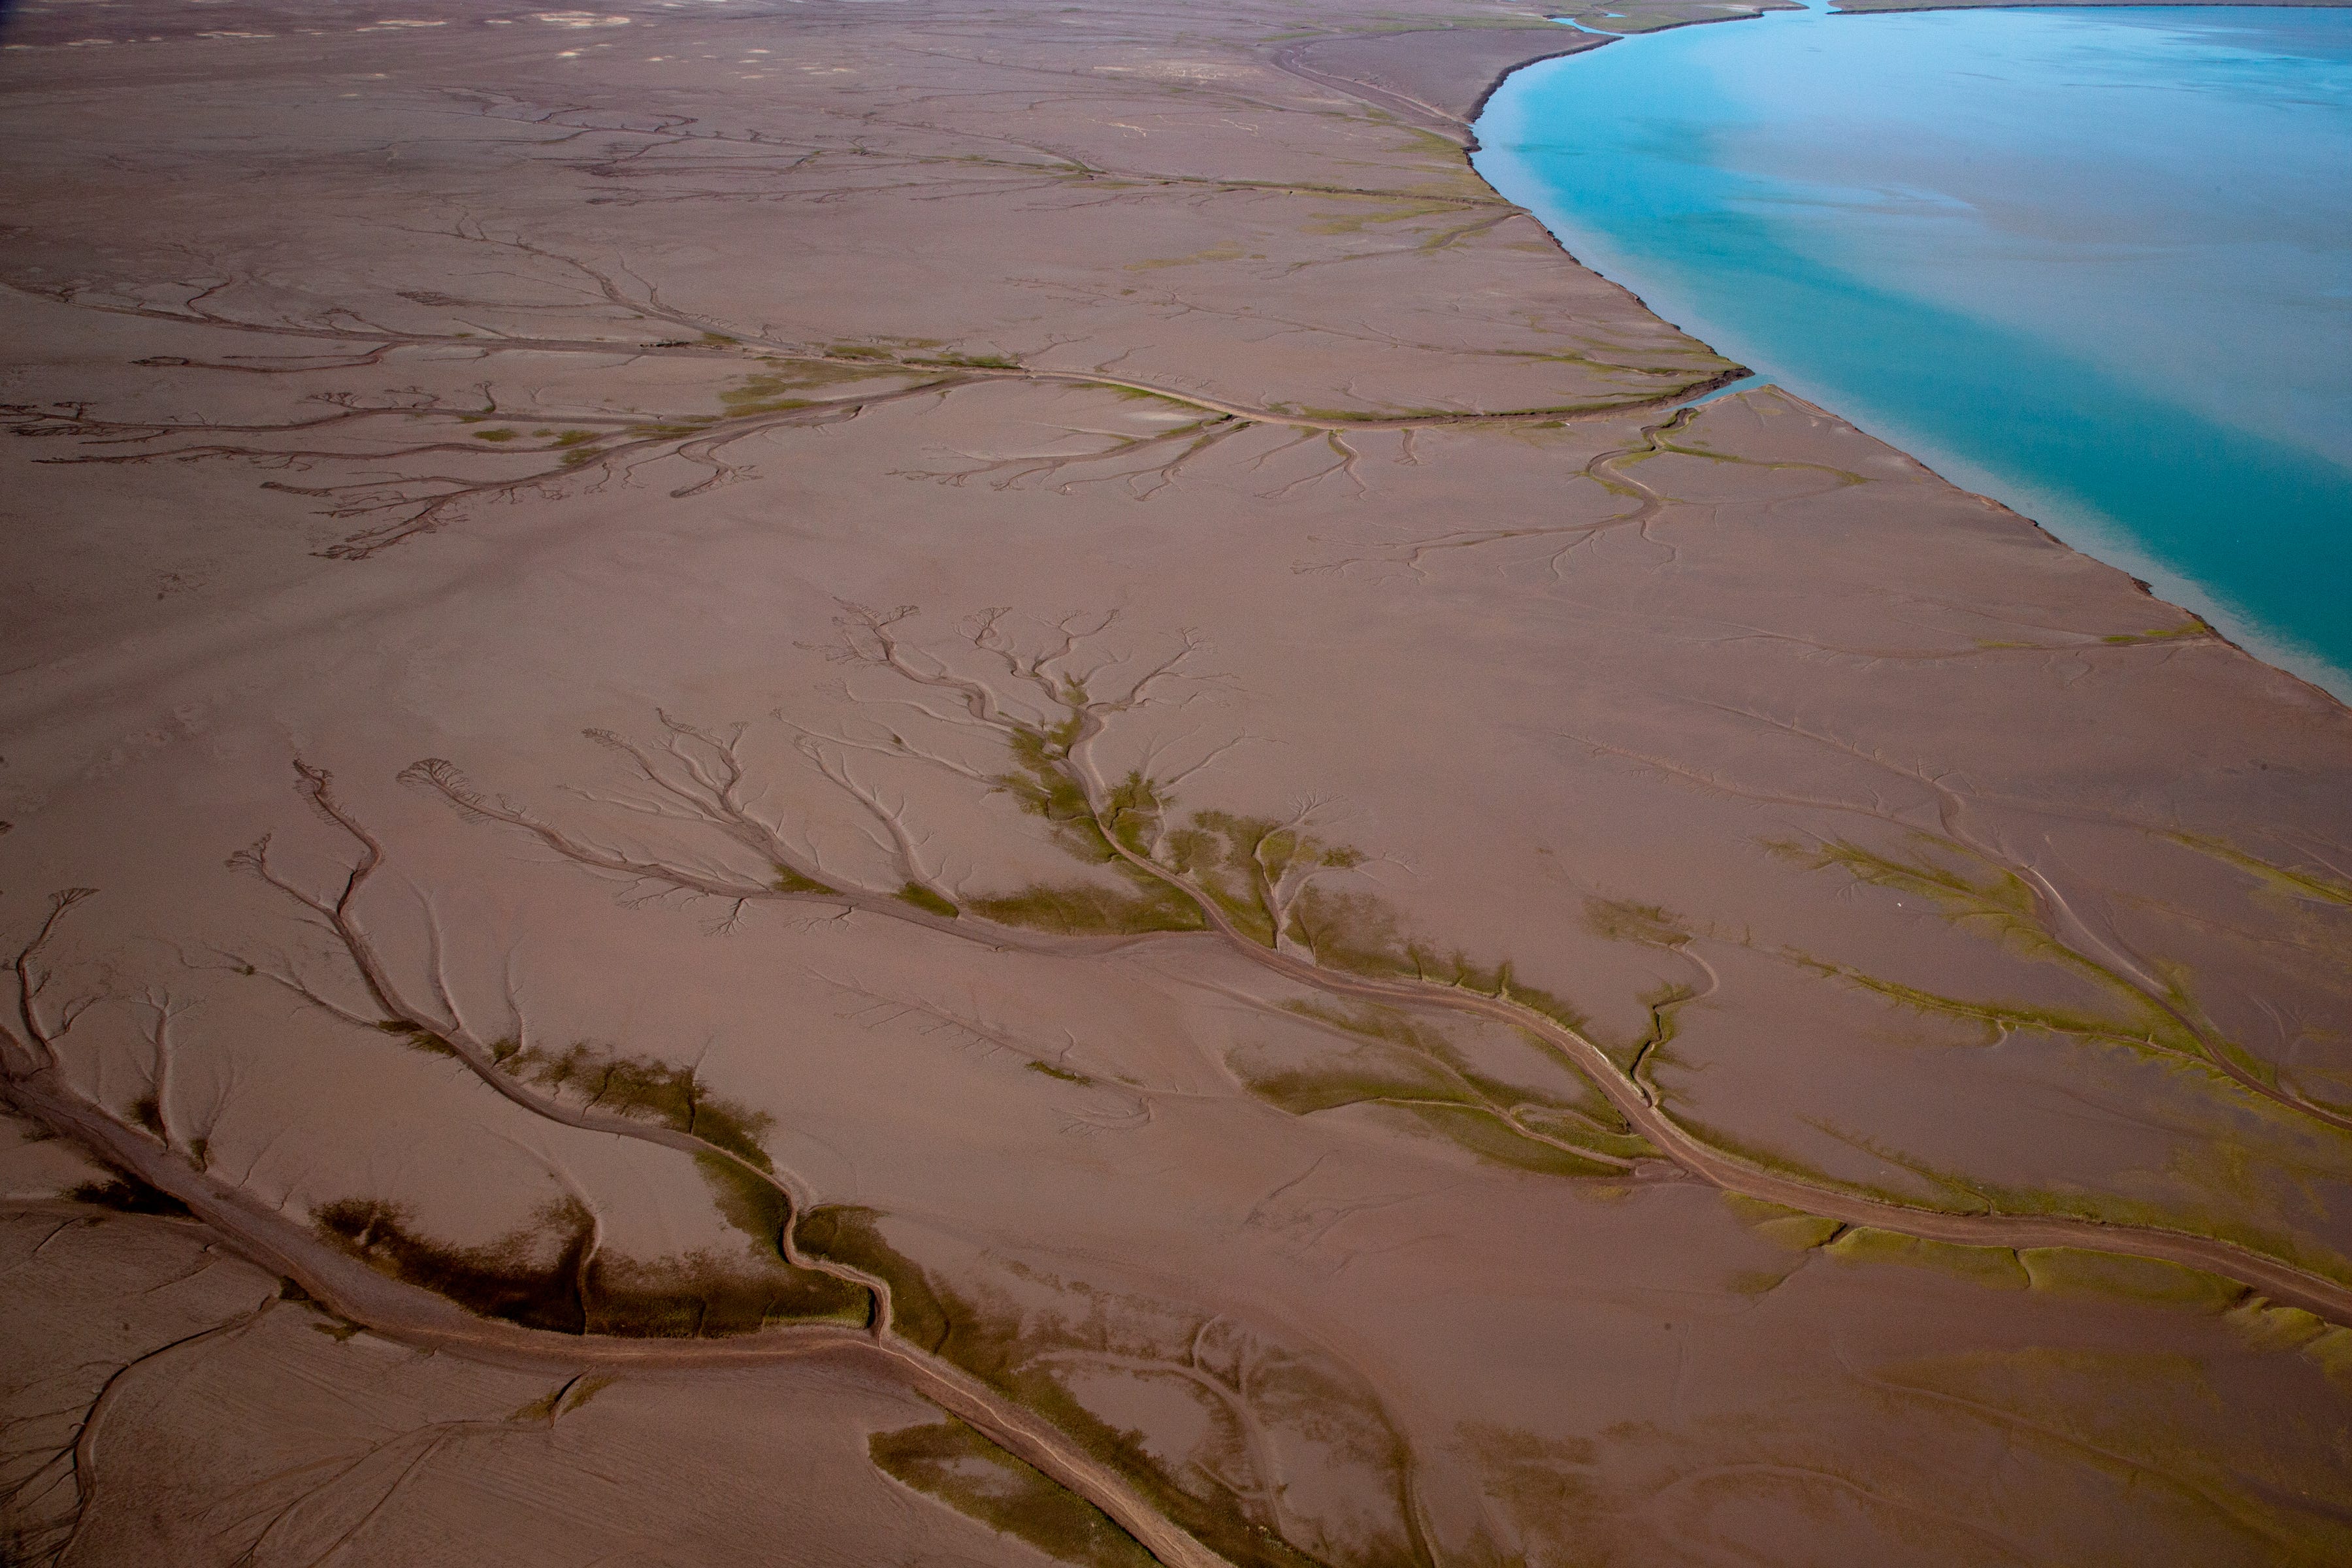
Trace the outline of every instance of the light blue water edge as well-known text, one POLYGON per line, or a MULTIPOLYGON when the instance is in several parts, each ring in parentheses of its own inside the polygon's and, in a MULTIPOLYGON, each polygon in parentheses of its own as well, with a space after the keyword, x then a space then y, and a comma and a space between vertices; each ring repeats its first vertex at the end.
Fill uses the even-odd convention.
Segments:
POLYGON ((1539 216, 1570 251, 1697 337, 2143 579, 2257 652, 2352 701, 2352 12, 2276 8, 2134 7, 1837 15, 1820 8, 1642 36, 1521 69, 1498 88, 1476 124, 1480 174, 1539 216))

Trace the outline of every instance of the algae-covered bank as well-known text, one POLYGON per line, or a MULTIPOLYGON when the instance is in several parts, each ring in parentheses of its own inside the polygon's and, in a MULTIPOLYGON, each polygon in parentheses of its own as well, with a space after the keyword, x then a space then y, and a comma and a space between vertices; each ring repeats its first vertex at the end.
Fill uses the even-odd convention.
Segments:
MULTIPOLYGON (((1015 1564, 2338 1563, 2352 1552, 2352 714, 2172 603, 1653 313, 1475 174, 1468 124, 1496 79, 1531 58, 1607 45, 1510 4, 698 3, 556 12, 436 0, 384 16, 306 0, 26 0, 0 30, 0 1561, 45 1564, 961 1563, 1015 1564)), ((1584 22, 1654 31, 1732 8, 1630 0, 1584 22)))

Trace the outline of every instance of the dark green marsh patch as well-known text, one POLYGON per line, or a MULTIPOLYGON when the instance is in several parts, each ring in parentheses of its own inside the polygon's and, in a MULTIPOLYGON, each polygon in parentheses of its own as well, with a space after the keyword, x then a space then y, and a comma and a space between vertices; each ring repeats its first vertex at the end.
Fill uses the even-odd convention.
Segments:
POLYGON ((1155 1560, 1106 1514, 960 1421, 873 1434, 868 1449, 877 1466, 903 1484, 933 1496, 1001 1532, 1015 1536, 1062 1561, 1095 1568, 1154 1568, 1155 1560))

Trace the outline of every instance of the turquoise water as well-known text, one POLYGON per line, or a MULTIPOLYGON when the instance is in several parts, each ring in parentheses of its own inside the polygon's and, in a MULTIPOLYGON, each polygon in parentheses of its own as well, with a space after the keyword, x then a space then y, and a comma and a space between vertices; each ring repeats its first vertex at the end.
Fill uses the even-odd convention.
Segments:
POLYGON ((2136 7, 1841 16, 1812 10, 1635 37, 1517 72, 1478 121, 1480 173, 1544 219, 1572 252, 1697 336, 2141 577, 2272 658, 2352 699, 2352 11, 2136 7))

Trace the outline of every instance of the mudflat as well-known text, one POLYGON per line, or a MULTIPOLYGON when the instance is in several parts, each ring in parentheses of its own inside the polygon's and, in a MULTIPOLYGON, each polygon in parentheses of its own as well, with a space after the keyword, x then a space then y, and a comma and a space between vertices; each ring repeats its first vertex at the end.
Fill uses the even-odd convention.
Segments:
POLYGON ((65 1563, 928 1562, 1137 1563, 2340 1563, 2352 1553, 2352 717, 2116 573, 1785 392, 1731 391, 1741 371, 1585 270, 1467 168, 1463 120, 1508 65, 1576 46, 1511 5, 723 4, 587 10, 50 2, 0 34, 5 655, 0 723, 5 1101, 5 1514, 10 1560, 65 1563))

